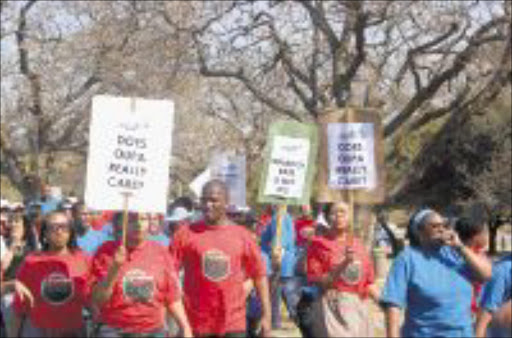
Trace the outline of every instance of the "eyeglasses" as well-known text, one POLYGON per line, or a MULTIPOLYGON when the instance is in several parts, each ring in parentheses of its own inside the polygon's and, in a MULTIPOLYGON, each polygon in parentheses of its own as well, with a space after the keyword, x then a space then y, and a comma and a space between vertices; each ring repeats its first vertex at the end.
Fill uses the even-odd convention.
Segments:
POLYGON ((70 227, 69 227, 68 223, 54 223, 48 226, 48 231, 51 232, 64 231, 70 231, 70 227))
POLYGON ((431 222, 427 224, 432 228, 443 228, 448 227, 448 224, 445 222, 431 222))

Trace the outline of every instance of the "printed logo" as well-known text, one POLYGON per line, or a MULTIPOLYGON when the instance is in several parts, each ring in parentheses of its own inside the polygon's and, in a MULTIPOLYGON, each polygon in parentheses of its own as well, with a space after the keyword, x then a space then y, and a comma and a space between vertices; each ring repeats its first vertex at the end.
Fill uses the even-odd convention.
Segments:
POLYGON ((209 250, 203 253, 202 260, 202 270, 205 277, 214 282, 219 282, 225 280, 231 274, 230 267, 230 257, 223 252, 219 250, 209 250))
POLYGON ((355 285, 359 283, 362 277, 362 265, 360 261, 354 261, 349 265, 341 272, 340 276, 343 281, 347 284, 351 285, 355 285))
POLYGON ((135 269, 129 271, 125 273, 122 284, 123 288, 123 294, 125 298, 134 302, 149 302, 153 299, 154 295, 155 286, 154 277, 145 273, 143 270, 135 269))
POLYGON ((54 272, 49 275, 42 281, 41 286, 41 297, 47 302, 53 305, 61 305, 65 303, 73 297, 74 293, 74 285, 72 279, 66 275, 60 272, 54 272))

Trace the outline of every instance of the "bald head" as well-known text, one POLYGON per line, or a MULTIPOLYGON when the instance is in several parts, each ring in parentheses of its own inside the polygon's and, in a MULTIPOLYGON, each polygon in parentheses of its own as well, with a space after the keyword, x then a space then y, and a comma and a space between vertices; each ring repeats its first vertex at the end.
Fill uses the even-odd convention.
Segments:
POLYGON ((216 191, 222 195, 227 203, 229 202, 229 191, 227 186, 224 181, 218 179, 214 179, 209 181, 203 186, 202 193, 203 197, 207 195, 207 194, 211 194, 212 191, 216 191))

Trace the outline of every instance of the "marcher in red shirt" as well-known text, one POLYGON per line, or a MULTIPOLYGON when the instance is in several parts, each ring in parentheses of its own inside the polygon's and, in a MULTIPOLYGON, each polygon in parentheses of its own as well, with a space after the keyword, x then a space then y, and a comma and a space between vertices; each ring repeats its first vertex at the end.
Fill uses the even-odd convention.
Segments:
POLYGON ((244 337, 246 330, 246 296, 244 290, 245 277, 252 279, 262 304, 262 320, 261 324, 263 336, 270 336, 270 307, 268 286, 265 269, 260 250, 250 232, 242 227, 236 225, 227 217, 228 193, 226 185, 221 180, 212 180, 204 186, 201 200, 204 220, 188 227, 183 227, 179 230, 171 247, 179 267, 184 267, 184 282, 185 306, 195 335, 202 337, 207 336, 244 337))
POLYGON ((295 227, 297 239, 297 245, 301 247, 305 247, 310 239, 311 239, 315 232, 316 224, 315 220, 313 219, 310 205, 302 205, 301 208, 301 214, 295 221, 295 227))
MULTIPOLYGON (((474 252, 481 256, 485 256, 485 251, 488 245, 488 233, 486 229, 484 221, 479 222, 473 219, 466 217, 461 217, 456 220, 455 225, 455 229, 461 241, 474 252)), ((471 313, 475 319, 479 309, 478 306, 478 300, 484 283, 480 281, 472 281, 473 290, 471 306, 471 313)))
POLYGON ((371 322, 366 301, 369 295, 376 301, 378 297, 376 288, 374 284, 374 270, 372 262, 363 245, 357 238, 353 238, 349 231, 349 206, 341 201, 332 205, 329 215, 330 231, 323 237, 314 237, 307 253, 307 271, 308 281, 321 289, 322 297, 312 305, 314 313, 317 315, 312 326, 313 335, 323 337, 368 337, 372 336, 371 322), (328 304, 337 304, 332 307, 328 304))
POLYGON ((113 223, 117 240, 107 242, 100 247, 93 259, 90 277, 93 304, 98 306, 96 336, 105 337, 118 337, 128 334, 134 334, 138 336, 165 337, 165 311, 168 310, 174 316, 186 337, 191 336, 191 330, 183 306, 174 262, 166 247, 147 239, 149 224, 147 217, 139 217, 139 213, 129 213, 125 247, 120 239, 122 234, 122 212, 114 216, 113 223))
POLYGON ((19 332, 23 318, 28 319, 23 326, 22 336, 59 337, 81 337, 85 335, 82 311, 87 302, 87 288, 88 260, 81 250, 77 248, 75 235, 70 220, 63 211, 54 211, 47 215, 42 227, 43 251, 29 254, 18 270, 16 279, 23 283, 31 292, 34 298, 34 303, 32 308, 28 302, 17 294, 13 303, 15 314, 15 332, 19 332))

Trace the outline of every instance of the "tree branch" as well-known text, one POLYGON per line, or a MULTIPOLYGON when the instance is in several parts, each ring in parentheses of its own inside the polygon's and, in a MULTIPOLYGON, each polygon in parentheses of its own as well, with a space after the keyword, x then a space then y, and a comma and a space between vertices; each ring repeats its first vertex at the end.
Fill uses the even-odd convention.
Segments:
POLYGON ((456 56, 450 68, 447 69, 431 79, 430 83, 417 92, 396 117, 387 124, 384 129, 384 138, 392 135, 402 124, 406 122, 409 118, 422 104, 433 96, 439 89, 445 83, 459 74, 467 65, 481 45, 489 41, 493 41, 498 38, 496 35, 489 37, 483 37, 486 33, 500 25, 507 24, 507 18, 501 17, 489 22, 478 29, 469 40, 467 47, 456 56))

